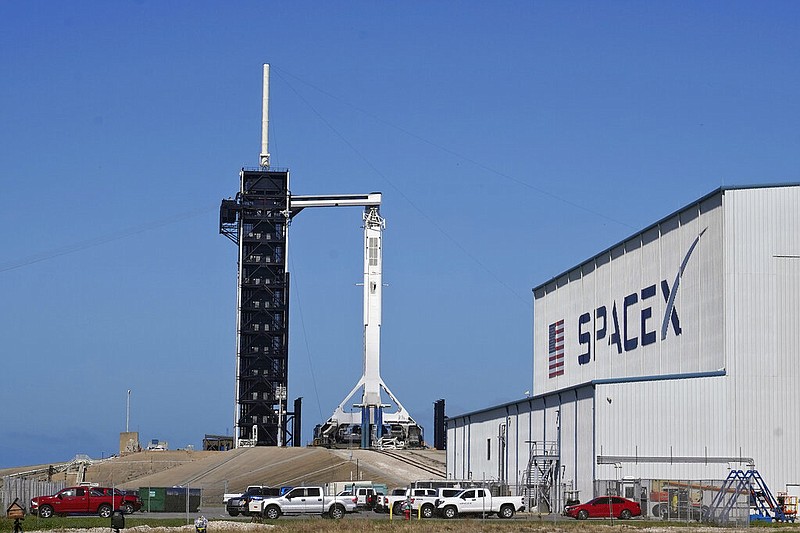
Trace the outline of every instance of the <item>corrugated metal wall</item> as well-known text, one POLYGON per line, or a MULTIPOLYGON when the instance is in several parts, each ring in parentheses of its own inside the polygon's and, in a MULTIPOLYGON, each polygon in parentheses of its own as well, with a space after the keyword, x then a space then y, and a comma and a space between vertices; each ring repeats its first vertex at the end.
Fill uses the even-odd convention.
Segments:
POLYGON ((800 187, 775 187, 761 189, 728 191, 725 196, 727 240, 726 271, 726 293, 730 299, 727 334, 729 379, 728 402, 730 413, 730 440, 753 452, 758 469, 774 490, 783 490, 786 484, 800 482, 800 419, 797 408, 800 404, 800 246, 800 187))
POLYGON ((597 466, 597 479, 620 479, 626 477, 660 479, 725 479, 729 468, 747 468, 745 464, 708 463, 697 466, 679 461, 679 457, 711 458, 725 456, 739 456, 740 451, 736 445, 726 440, 727 419, 726 415, 725 376, 659 381, 597 385, 595 414, 596 450, 597 456, 621 456, 640 458, 640 461, 631 460, 597 466), (650 463, 646 461, 656 457, 675 457, 675 462, 650 463))
POLYGON ((501 423, 507 426, 506 474, 510 483, 526 468, 530 442, 557 439, 557 412, 561 413, 561 453, 565 481, 574 481, 583 501, 592 496, 592 480, 630 477, 660 479, 723 479, 730 468, 747 468, 740 463, 627 461, 616 464, 595 464, 598 456, 719 458, 751 457, 774 493, 800 481, 800 278, 800 186, 724 190, 692 205, 535 290, 534 357, 534 398, 448 420, 448 473, 451 477, 498 478, 500 458, 494 452, 501 423), (550 378, 549 325, 564 319, 564 374, 550 378), (609 320, 616 303, 623 350, 619 353, 609 331, 599 339, 597 309, 605 306, 609 320), (592 358, 589 364, 577 364, 583 349, 579 316, 591 312, 592 358), (688 255, 674 301, 681 332, 669 314, 661 286, 665 280, 673 292, 676 275, 688 255), (627 295, 637 294, 629 308, 627 332, 620 311, 627 295), (655 331, 660 336, 655 343, 642 344, 646 334, 655 331), (668 315, 666 340, 660 339, 663 315, 668 315), (655 283, 658 293, 651 297, 643 290, 655 283))
POLYGON ((470 414, 449 418, 447 422, 447 467, 448 477, 458 479, 500 480, 503 476, 513 490, 520 491, 534 441, 540 445, 544 442, 560 442, 562 473, 562 483, 566 483, 580 491, 583 499, 591 498, 593 475, 593 391, 588 386, 534 399, 528 399, 470 414), (499 442, 502 433, 507 443, 502 455, 499 442), (500 432, 503 425, 508 430, 504 433, 500 432))
POLYGON ((723 219, 720 193, 695 204, 602 253, 552 282, 535 289, 534 354, 534 395, 544 394, 597 380, 665 377, 669 376, 718 372, 724 367, 723 219), (563 344, 563 372, 555 372, 561 354, 558 350, 563 344), (563 323, 563 339, 554 335, 563 323))
MULTIPOLYGON (((800 405, 800 221, 800 187, 725 190, 722 231, 713 237, 720 242, 698 248, 700 271, 684 276, 679 293, 683 335, 692 341, 682 343, 680 357, 671 362, 661 361, 666 373, 687 374, 710 367, 692 360, 695 353, 703 360, 707 350, 719 350, 709 361, 723 355, 724 376, 627 383, 609 383, 597 385, 595 424, 597 455, 631 456, 752 457, 758 469, 773 491, 785 490, 786 484, 800 481, 800 417, 792 406, 800 405), (724 309, 724 319, 709 321, 694 313, 700 308, 687 301, 699 294, 711 309, 724 309), (695 323, 701 327, 697 335, 687 335, 695 323), (720 279, 725 290, 716 291, 720 279)), ((597 479, 612 479, 616 477, 721 479, 727 475, 729 468, 748 468, 745 464, 627 463, 597 466, 597 479)), ((691 235, 676 231, 661 235, 662 249, 684 250, 691 235)), ((689 212, 679 213, 678 226, 695 225, 689 212)))

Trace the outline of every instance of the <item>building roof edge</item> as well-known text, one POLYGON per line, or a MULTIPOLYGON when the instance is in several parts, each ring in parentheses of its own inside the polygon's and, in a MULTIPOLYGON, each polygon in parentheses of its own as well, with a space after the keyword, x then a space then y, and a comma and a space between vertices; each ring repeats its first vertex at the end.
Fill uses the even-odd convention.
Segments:
POLYGON ((788 182, 786 183, 760 184, 752 185, 736 185, 722 186, 715 189, 696 200, 687 204, 682 207, 659 219, 653 223, 621 240, 597 253, 585 260, 565 270, 532 288, 532 292, 535 292, 547 285, 605 254, 635 237, 644 233, 670 219, 682 212, 692 207, 702 203, 714 196, 719 194, 723 194, 727 191, 753 189, 758 189, 784 187, 800 187, 800 182, 788 182))

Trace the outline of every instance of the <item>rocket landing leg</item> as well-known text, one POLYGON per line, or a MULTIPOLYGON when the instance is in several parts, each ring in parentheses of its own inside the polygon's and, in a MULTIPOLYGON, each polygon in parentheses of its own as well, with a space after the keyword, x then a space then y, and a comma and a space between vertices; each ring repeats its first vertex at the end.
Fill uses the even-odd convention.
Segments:
POLYGON ((345 407, 357 392, 366 386, 363 377, 339 405, 326 423, 315 428, 314 445, 334 447, 351 445, 355 442, 359 443, 361 448, 382 447, 386 446, 403 448, 423 446, 422 429, 413 419, 381 379, 379 388, 388 394, 396 407, 396 412, 386 412, 393 405, 384 403, 367 405, 363 403, 352 405, 359 408, 357 411, 345 411, 345 407))
POLYGON ((380 377, 380 342, 382 307, 382 232, 386 224, 379 211, 380 202, 367 203, 362 218, 364 222, 363 257, 364 261, 363 296, 363 374, 356 385, 326 423, 315 428, 314 443, 329 446, 346 445, 360 442, 361 448, 390 445, 397 447, 418 447, 424 445, 422 438, 422 429, 410 416, 380 377), (360 408, 355 412, 345 412, 345 406, 360 388, 362 392, 361 401, 351 406, 360 408), (391 414, 385 410, 392 405, 382 403, 381 388, 390 397, 397 410, 391 414), (384 435, 386 426, 388 426, 388 435, 384 435))

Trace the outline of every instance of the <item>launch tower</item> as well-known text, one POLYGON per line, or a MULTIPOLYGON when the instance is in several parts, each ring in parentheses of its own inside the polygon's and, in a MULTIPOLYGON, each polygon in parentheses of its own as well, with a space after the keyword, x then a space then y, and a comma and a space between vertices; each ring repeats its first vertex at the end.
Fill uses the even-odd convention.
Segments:
POLYGON ((262 144, 258 169, 241 169, 240 189, 235 198, 223 200, 220 209, 220 232, 238 245, 237 342, 235 429, 235 447, 301 445, 300 399, 295 400, 294 412, 286 412, 288 373, 289 273, 286 267, 289 222, 304 208, 359 206, 364 208, 364 312, 363 375, 329 420, 315 429, 315 444, 333 446, 358 441, 363 449, 375 446, 412 447, 422 445, 422 430, 387 387, 380 376, 380 337, 382 306, 382 233, 386 224, 380 213, 381 193, 316 196, 294 196, 290 194, 288 170, 271 168, 268 146, 269 65, 264 65, 262 120, 262 144), (359 411, 347 413, 346 404, 360 389, 363 393, 355 405, 359 411), (395 412, 389 411, 392 404, 381 401, 381 390, 385 391, 394 404, 395 412))

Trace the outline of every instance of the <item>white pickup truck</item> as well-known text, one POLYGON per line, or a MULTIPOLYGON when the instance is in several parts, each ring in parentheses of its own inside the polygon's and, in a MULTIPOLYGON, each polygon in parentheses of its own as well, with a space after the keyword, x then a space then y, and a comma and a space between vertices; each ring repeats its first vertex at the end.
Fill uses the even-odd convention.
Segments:
POLYGON ((517 511, 523 511, 525 508, 523 496, 492 496, 489 490, 482 488, 471 488, 460 491, 457 495, 437 500, 437 512, 446 519, 454 518, 461 514, 496 514, 501 518, 512 518, 517 511))
POLYGON ((392 493, 388 496, 384 496, 381 508, 383 512, 387 513, 391 510, 394 515, 402 515, 404 503, 408 505, 413 516, 419 516, 423 518, 431 518, 435 516, 436 512, 436 502, 447 497, 454 496, 461 492, 464 488, 443 487, 438 488, 404 488, 393 489, 392 493))
POLYGON ((403 511, 403 505, 407 502, 412 510, 416 513, 421 509, 421 514, 423 518, 429 518, 433 516, 435 505, 435 501, 438 494, 437 489, 427 488, 400 488, 392 490, 391 494, 385 497, 385 512, 391 511, 393 515, 401 515, 403 511))
POLYGON ((317 514, 340 520, 347 513, 356 512, 357 497, 353 496, 344 497, 327 495, 321 486, 310 486, 308 487, 295 487, 282 496, 268 499, 251 501, 249 511, 251 516, 260 516, 272 520, 276 519, 283 515, 317 514))

